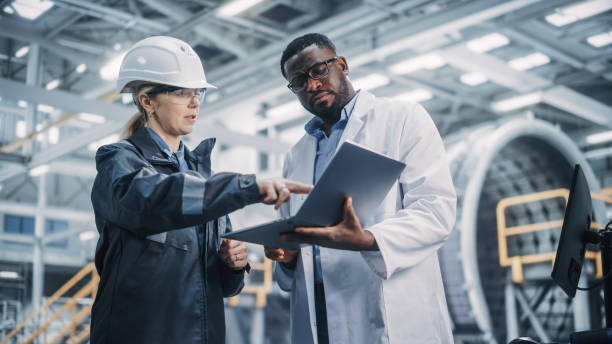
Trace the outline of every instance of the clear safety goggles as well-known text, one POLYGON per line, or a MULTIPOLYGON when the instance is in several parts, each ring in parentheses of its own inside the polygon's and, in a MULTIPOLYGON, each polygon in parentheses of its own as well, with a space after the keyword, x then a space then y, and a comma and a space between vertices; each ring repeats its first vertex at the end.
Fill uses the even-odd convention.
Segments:
POLYGON ((173 86, 163 85, 159 85, 146 92, 148 95, 165 94, 168 96, 168 100, 176 104, 185 105, 189 104, 194 97, 200 105, 203 101, 206 93, 206 88, 182 88, 173 86))

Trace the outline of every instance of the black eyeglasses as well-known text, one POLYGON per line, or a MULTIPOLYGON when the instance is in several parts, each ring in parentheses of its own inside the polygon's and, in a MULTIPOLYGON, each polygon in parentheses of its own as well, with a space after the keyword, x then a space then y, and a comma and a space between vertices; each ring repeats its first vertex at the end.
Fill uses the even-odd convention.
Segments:
POLYGON ((328 64, 338 59, 338 55, 334 57, 325 61, 317 63, 310 67, 307 71, 307 73, 303 73, 295 77, 291 81, 287 86, 292 92, 297 93, 301 91, 305 88, 308 83, 308 78, 315 80, 321 79, 327 76, 329 72, 329 68, 328 64))

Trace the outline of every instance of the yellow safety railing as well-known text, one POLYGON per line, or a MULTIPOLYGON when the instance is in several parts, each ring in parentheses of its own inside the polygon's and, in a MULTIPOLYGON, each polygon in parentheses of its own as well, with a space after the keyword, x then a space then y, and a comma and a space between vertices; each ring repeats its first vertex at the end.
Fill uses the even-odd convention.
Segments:
POLYGON ((243 294, 252 294, 256 295, 256 307, 261 308, 265 307, 267 303, 267 294, 271 292, 272 288, 273 278, 273 264, 271 260, 264 258, 264 263, 251 263, 251 270, 259 270, 264 272, 264 279, 263 284, 259 285, 246 285, 241 292, 241 294, 232 297, 228 300, 228 304, 233 307, 238 306, 239 296, 243 294))
POLYGON ((5 344, 28 324, 33 321, 43 313, 43 324, 21 343, 26 344, 32 343, 39 336, 46 333, 50 325, 68 311, 72 311, 72 318, 69 324, 61 330, 56 336, 45 344, 55 344, 61 339, 69 335, 71 344, 75 344, 80 343, 88 337, 90 331, 89 326, 84 330, 77 334, 76 329, 91 312, 92 304, 82 309, 77 313, 77 303, 80 298, 89 296, 93 300, 96 294, 99 280, 99 277, 93 263, 89 263, 53 294, 41 307, 31 314, 5 337, 0 342, 0 344, 5 344), (69 301, 62 306, 54 315, 48 315, 52 304, 74 287, 78 283, 87 278, 91 274, 91 280, 71 297, 69 301))
MULTIPOLYGON (((44 305, 30 315, 4 338, 0 340, 0 344, 5 344, 27 325, 33 321, 42 313, 44 316, 43 324, 26 339, 21 344, 28 344, 33 342, 37 337, 46 332, 50 325, 68 311, 72 311, 72 317, 70 323, 65 327, 50 340, 45 344, 55 344, 66 336, 70 336, 70 344, 76 344, 81 343, 89 336, 90 330, 89 326, 84 330, 76 334, 76 329, 91 313, 92 304, 82 309, 77 314, 77 303, 79 299, 89 295, 93 301, 95 297, 99 281, 99 277, 93 263, 90 263, 77 273, 46 301, 44 305), (49 311, 52 304, 65 294, 78 283, 86 278, 91 274, 91 280, 73 295, 69 301, 61 307, 59 311, 49 317, 49 311)), ((267 303, 267 295, 272 291, 273 275, 273 262, 265 257, 263 263, 251 263, 252 270, 259 270, 264 272, 264 280, 262 285, 246 285, 243 289, 240 294, 230 298, 228 301, 229 306, 237 306, 239 300, 239 296, 243 294, 252 294, 256 295, 256 307, 261 308, 265 307, 267 303)))
MULTIPOLYGON (((523 272, 523 265, 550 261, 552 265, 555 259, 556 251, 544 253, 515 256, 508 256, 507 239, 510 236, 545 230, 551 230, 556 228, 561 229, 563 223, 563 219, 553 221, 510 227, 506 226, 505 212, 507 208, 514 206, 535 202, 558 198, 562 198, 567 206, 569 194, 569 189, 557 189, 553 190, 501 199, 496 208, 497 219, 498 243, 500 265, 506 267, 510 266, 511 268, 513 282, 518 283, 522 283, 524 279, 523 272)), ((596 277, 601 278, 603 274, 601 257, 600 253, 587 250, 585 257, 589 259, 594 259, 596 264, 596 277)), ((608 189, 603 189, 600 194, 591 193, 592 199, 599 200, 612 205, 612 188, 608 189)), ((592 221, 591 228, 597 230, 602 229, 603 225, 593 222, 592 221)))

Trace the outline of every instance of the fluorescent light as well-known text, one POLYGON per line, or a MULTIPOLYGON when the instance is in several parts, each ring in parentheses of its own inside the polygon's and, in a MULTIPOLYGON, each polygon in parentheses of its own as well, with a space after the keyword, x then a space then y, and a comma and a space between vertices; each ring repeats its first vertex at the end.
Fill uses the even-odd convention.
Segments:
POLYGON ((100 124, 105 122, 105 118, 104 116, 88 113, 79 113, 78 116, 79 119, 88 122, 100 124))
POLYGON ((461 75, 460 79, 462 83, 463 83, 470 86, 475 86, 479 85, 488 81, 488 78, 484 75, 483 74, 474 72, 475 73, 468 73, 461 75))
POLYGON ((542 98, 541 92, 535 92, 533 93, 527 94, 514 97, 495 102, 491 106, 493 110, 500 112, 506 112, 518 109, 535 104, 539 103, 542 98))
POLYGON ((355 89, 371 90, 385 85, 389 84, 390 80, 387 76, 378 73, 374 73, 367 76, 358 79, 352 82, 355 89))
POLYGON ((16 124, 16 135, 18 138, 22 138, 26 136, 26 125, 25 121, 21 120, 18 120, 16 124))
POLYGON ((46 84, 45 88, 47 89, 45 90, 52 90, 56 88, 60 85, 61 81, 62 80, 56 79, 53 80, 46 84))
POLYGON ((390 71, 396 74, 406 74, 423 68, 431 70, 444 66, 446 62, 439 54, 435 53, 429 53, 394 64, 389 67, 390 71))
POLYGON ((14 14, 14 9, 10 6, 5 6, 3 10, 5 13, 10 14, 14 14))
POLYGON ((33 177, 39 176, 44 174, 48 172, 50 168, 49 165, 45 164, 33 168, 29 171, 29 175, 33 177))
POLYGON ((526 56, 514 59, 507 63, 514 69, 522 71, 526 70, 549 63, 551 59, 547 55, 537 52, 526 56))
POLYGON ((132 102, 133 102, 133 97, 131 93, 125 93, 121 95, 121 100, 123 104, 128 104, 132 102))
POLYGON ((399 94, 393 97, 392 98, 392 99, 417 103, 431 99, 433 95, 429 90, 423 89, 416 89, 411 91, 399 94))
POLYGON ((591 45, 597 48, 599 48, 608 45, 612 42, 612 31, 608 32, 607 32, 591 36, 587 38, 587 42, 591 45))
POLYGON ((15 279, 19 278, 19 274, 17 272, 13 271, 0 271, 0 278, 5 279, 15 279))
POLYGON ((597 144, 605 142, 610 141, 612 140, 612 131, 604 131, 606 132, 602 132, 586 136, 585 141, 590 144, 597 144))
POLYGON ((509 39, 505 36, 498 33, 492 33, 481 37, 467 42, 467 47, 471 50, 478 53, 482 53, 487 52, 492 50, 509 44, 509 39))
POLYGON ((206 100, 209 104, 210 103, 217 101, 220 97, 221 96, 220 92, 213 92, 209 93, 207 92, 206 96, 206 100))
POLYGON ((54 107, 47 105, 43 104, 39 104, 38 106, 37 104, 37 110, 41 112, 52 113, 55 109, 54 107))
POLYGON ((122 60, 126 53, 122 53, 110 59, 107 64, 100 68, 99 73, 102 78, 106 80, 112 80, 117 78, 120 70, 122 60))
POLYGON ((100 140, 93 142, 88 145, 88 150, 93 151, 97 151, 98 148, 104 145, 110 144, 119 141, 120 138, 118 134, 112 134, 100 140))
POLYGON ((79 233, 79 239, 84 242, 87 241, 94 239, 99 234, 95 231, 87 231, 79 233))
POLYGON ((299 101, 295 100, 287 103, 282 104, 278 106, 270 108, 266 112, 266 117, 271 118, 291 117, 295 114, 304 112, 304 108, 302 106, 299 101))
POLYGON ((24 56, 28 53, 30 48, 29 47, 28 45, 22 47, 15 52, 15 57, 20 58, 24 56))
POLYGON ((26 108, 28 105, 28 103, 27 102, 23 100, 19 100, 17 103, 18 106, 22 108, 26 108))
POLYGON ((46 0, 16 0, 12 2, 12 6, 17 13, 18 14, 23 17, 30 20, 34 20, 41 16, 44 13, 54 6, 53 2, 46 0))
POLYGON ((85 64, 80 64, 76 67, 75 71, 78 73, 82 73, 86 71, 87 67, 85 64))
POLYGON ((235 0, 219 8, 217 12, 217 16, 222 17, 229 17, 234 16, 250 8, 263 0, 235 0))
POLYGON ((54 144, 58 143, 59 139, 59 128, 57 127, 51 127, 48 132, 48 139, 49 143, 54 144))
POLYGON ((606 11, 612 8, 612 1, 606 0, 596 0, 592 1, 588 1, 584 2, 557 10, 556 12, 545 17, 546 21, 555 26, 560 27, 572 23, 581 19, 584 19, 606 11))

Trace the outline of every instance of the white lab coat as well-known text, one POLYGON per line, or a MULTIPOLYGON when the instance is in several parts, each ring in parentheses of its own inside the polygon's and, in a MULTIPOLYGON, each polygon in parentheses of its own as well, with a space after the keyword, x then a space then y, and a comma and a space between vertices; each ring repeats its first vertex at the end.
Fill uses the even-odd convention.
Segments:
MULTIPOLYGON (((411 343, 453 343, 451 325, 444 293, 437 251, 448 237, 454 225, 456 209, 456 198, 441 138, 432 120, 423 107, 417 104, 377 98, 369 92, 361 91, 338 146, 344 141, 349 140, 406 163, 406 167, 374 216, 360 225, 372 233, 381 251, 361 252, 330 249, 321 247, 320 252, 325 292, 330 343, 338 344, 411 343)), ((314 306, 312 245, 301 248, 295 271, 289 273, 277 266, 275 273, 280 287, 291 293, 291 343, 317 343, 315 310, 314 306)), ((289 152, 285 159, 283 175, 286 179, 312 184, 317 139, 306 134, 289 152)), ((305 199, 305 195, 292 195, 291 200, 280 208, 281 218, 295 214, 305 199)))

